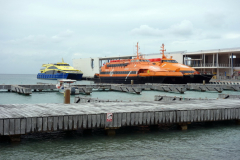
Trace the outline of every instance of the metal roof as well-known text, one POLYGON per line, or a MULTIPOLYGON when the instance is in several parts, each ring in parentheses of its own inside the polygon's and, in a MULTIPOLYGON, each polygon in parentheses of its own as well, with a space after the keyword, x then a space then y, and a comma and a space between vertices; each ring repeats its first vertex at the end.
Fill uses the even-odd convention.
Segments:
POLYGON ((240 53, 240 47, 236 48, 233 48, 219 49, 206 50, 202 50, 193 52, 188 52, 183 55, 187 55, 202 54, 208 54, 219 53, 219 54, 223 53, 221 54, 226 53, 240 53))

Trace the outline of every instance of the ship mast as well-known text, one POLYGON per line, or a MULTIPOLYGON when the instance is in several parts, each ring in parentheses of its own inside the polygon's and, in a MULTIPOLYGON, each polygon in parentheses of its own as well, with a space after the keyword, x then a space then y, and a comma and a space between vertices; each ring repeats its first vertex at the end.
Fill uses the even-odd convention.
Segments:
POLYGON ((161 55, 162 53, 162 59, 167 57, 164 55, 164 51, 167 51, 165 50, 167 49, 164 50, 164 44, 162 44, 161 48, 163 48, 159 51, 162 51, 161 55))
POLYGON ((139 51, 138 43, 138 41, 136 46, 137 48, 137 59, 139 59, 139 54, 138 49, 139 51))

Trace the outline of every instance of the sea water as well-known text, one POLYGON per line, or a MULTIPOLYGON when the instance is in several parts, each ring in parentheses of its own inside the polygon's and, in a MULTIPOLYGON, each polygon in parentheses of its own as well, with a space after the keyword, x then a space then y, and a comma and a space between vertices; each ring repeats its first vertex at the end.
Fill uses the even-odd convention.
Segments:
MULTIPOLYGON (((117 135, 110 137, 105 136, 103 131, 94 131, 92 136, 88 136, 82 135, 80 131, 68 132, 59 132, 27 135, 22 137, 20 143, 11 143, 8 141, 0 141, 0 159, 240 159, 240 125, 236 125, 233 121, 227 122, 197 123, 189 125, 188 131, 181 131, 174 127, 172 128, 167 127, 162 129, 145 132, 140 132, 133 128, 117 130, 117 135)), ((102 91, 94 90, 90 95, 80 95, 83 96, 108 100, 143 101, 153 101, 155 95, 164 95, 188 97, 201 98, 217 98, 219 93, 215 92, 207 92, 187 91, 183 94, 175 93, 170 93, 158 91, 142 91, 140 95, 115 91, 102 91)), ((43 92, 34 92, 29 96, 22 95, 15 93, 4 91, 0 91, 0 104, 22 104, 51 103, 63 103, 63 94, 56 92, 45 91, 43 92)), ((57 84, 57 80, 42 80, 36 79, 36 75, 16 75, 0 74, 0 84, 36 84, 37 82, 57 84)), ((240 94, 240 92, 223 90, 223 93, 230 94, 240 94)), ((93 84, 89 81, 78 81, 77 84, 93 84)), ((71 104, 74 100, 74 94, 71 97, 71 104)))

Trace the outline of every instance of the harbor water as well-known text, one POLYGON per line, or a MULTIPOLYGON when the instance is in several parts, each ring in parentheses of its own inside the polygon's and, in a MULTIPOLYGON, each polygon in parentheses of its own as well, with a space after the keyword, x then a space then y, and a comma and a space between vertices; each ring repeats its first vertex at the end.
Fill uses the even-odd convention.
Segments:
MULTIPOLYGON (((152 130, 143 132, 135 128, 122 128, 117 131, 115 136, 106 136, 102 130, 95 130, 91 136, 82 135, 81 131, 65 132, 60 132, 37 134, 22 136, 20 143, 12 143, 2 138, 0 142, 0 159, 236 159, 240 159, 240 125, 236 125, 233 121, 225 121, 223 122, 218 122, 198 123, 189 125, 188 131, 180 131, 176 126, 168 127, 163 127, 157 130, 152 130)), ((217 98, 219 93, 215 92, 209 92, 187 91, 183 94, 175 93, 170 93, 158 91, 143 91, 140 95, 115 91, 101 91, 95 90, 89 95, 81 95, 84 96, 108 100, 141 101, 153 101, 155 95, 165 95, 198 98, 217 98)), ((0 91, 0 104, 22 104, 51 103, 63 103, 63 94, 56 92, 45 91, 41 92, 34 92, 29 96, 22 95, 5 91, 0 91)), ((57 80, 41 80, 36 78, 36 75, 6 74, 0 74, 0 84, 36 84, 37 82, 57 84, 57 80)), ((236 94, 240 95, 240 92, 223 90, 223 94, 236 94)), ((77 84, 94 84, 89 81, 78 81, 77 84)), ((73 103, 75 95, 71 95, 71 103, 73 103)))

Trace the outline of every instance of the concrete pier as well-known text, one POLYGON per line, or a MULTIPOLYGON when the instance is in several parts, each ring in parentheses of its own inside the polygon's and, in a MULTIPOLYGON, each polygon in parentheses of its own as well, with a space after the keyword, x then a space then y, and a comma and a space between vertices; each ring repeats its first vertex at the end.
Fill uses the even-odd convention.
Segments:
POLYGON ((183 97, 169 96, 155 95, 154 100, 157 101, 163 101, 167 102, 174 101, 194 101, 195 102, 199 100, 215 100, 213 99, 209 99, 195 98, 189 98, 183 97))
POLYGON ((0 90, 11 90, 11 86, 17 86, 25 88, 31 89, 31 91, 33 90, 37 91, 38 89, 39 91, 42 90, 40 91, 45 90, 57 90, 56 85, 54 84, 37 84, 35 85, 0 85, 0 90))
POLYGON ((83 94, 90 95, 92 92, 92 88, 88 87, 83 87, 75 86, 71 86, 71 90, 73 90, 76 91, 74 92, 70 93, 73 94, 77 94, 75 93, 77 91, 74 90, 76 89, 77 89, 79 93, 78 94, 80 93, 83 94))
MULTIPOLYGON (((134 93, 139 94, 144 90, 154 90, 166 92, 185 93, 187 89, 188 90, 201 91, 203 92, 208 91, 222 93, 223 90, 230 90, 239 91, 240 89, 240 85, 232 84, 225 85, 213 84, 204 84, 206 85, 195 83, 197 84, 190 83, 186 85, 187 84, 156 84, 152 83, 140 84, 134 84, 130 85, 130 84, 125 85, 121 84, 110 84, 98 83, 100 84, 86 85, 73 85, 70 87, 74 89, 71 90, 71 94, 80 94, 78 93, 89 95, 93 92, 93 89, 104 90, 111 90, 120 91, 128 93, 134 93)), ((32 91, 40 91, 40 92, 45 90, 58 91, 55 84, 38 84, 36 85, 0 85, 0 90, 6 90, 20 93, 28 95, 32 94, 32 91)))
POLYGON ((107 102, 124 102, 119 100, 114 101, 110 100, 103 100, 95 98, 83 97, 79 96, 75 96, 74 103, 92 103, 107 102))
POLYGON ((223 99, 240 99, 240 95, 234 95, 224 94, 220 94, 219 93, 218 98, 223 99))
MULTIPOLYGON (((114 129, 126 126, 140 126, 166 124, 186 124, 196 122, 231 120, 240 120, 240 106, 239 99, 216 99, 218 100, 198 101, 192 101, 189 104, 187 101, 169 102, 154 101, 152 102, 147 101, 139 102, 120 102, 98 103, 51 104, 22 104, 0 105, 0 135, 19 135, 37 132, 56 131, 63 130, 92 129, 97 128, 114 129)), ((187 125, 182 125, 185 130, 187 125)))
POLYGON ((225 90, 229 90, 240 91, 240 85, 222 85, 222 88, 225 90))
POLYGON ((23 87, 16 85, 11 85, 11 87, 10 91, 22 94, 28 95, 32 94, 32 89, 24 87, 23 87))
POLYGON ((150 90, 156 90, 168 92, 174 92, 181 93, 183 94, 186 90, 186 86, 184 85, 179 84, 177 85, 168 85, 156 84, 152 84, 150 88, 152 89, 150 90))
POLYGON ((206 84, 206 85, 195 83, 189 83, 191 84, 187 84, 187 89, 190 90, 196 90, 204 92, 207 91, 215 91, 219 93, 222 93, 223 89, 220 85, 216 85, 206 84))
POLYGON ((121 91, 124 92, 133 93, 140 94, 142 92, 142 88, 137 87, 133 86, 129 86, 128 84, 128 86, 122 85, 111 85, 111 90, 121 91))

